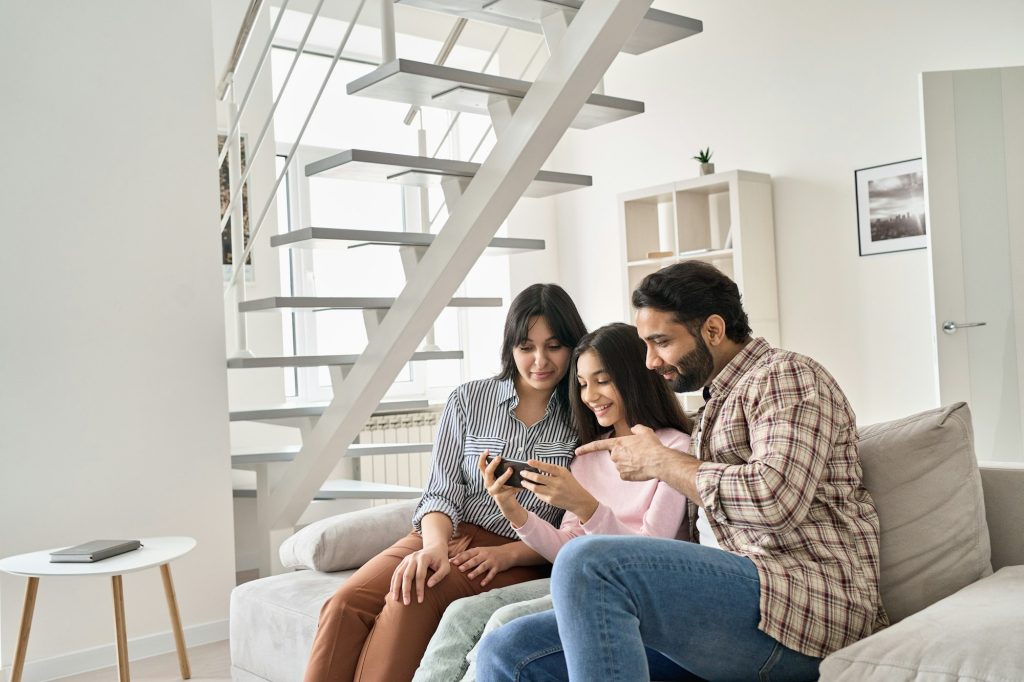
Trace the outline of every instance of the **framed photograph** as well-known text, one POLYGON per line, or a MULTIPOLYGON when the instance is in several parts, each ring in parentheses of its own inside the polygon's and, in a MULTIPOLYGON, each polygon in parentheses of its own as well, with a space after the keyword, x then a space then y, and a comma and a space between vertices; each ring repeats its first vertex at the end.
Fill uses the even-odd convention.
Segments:
POLYGON ((925 200, 922 162, 919 158, 856 170, 855 175, 859 252, 862 256, 926 248, 925 200))
MULTIPOLYGON (((231 219, 229 219, 222 231, 222 261, 225 281, 229 280, 232 270, 232 244, 231 219)), ((220 186, 220 197, 221 215, 227 208, 231 198, 229 183, 229 159, 226 157, 219 170, 220 186)), ((243 238, 244 244, 248 245, 250 229, 248 181, 243 188, 241 200, 242 208, 243 238)), ((242 134, 240 148, 240 172, 244 174, 246 167, 247 136, 242 134)), ((244 275, 247 281, 252 281, 253 276, 252 267, 253 260, 251 252, 246 262, 244 275)), ((222 151, 226 138, 226 134, 218 134, 218 155, 222 151)))

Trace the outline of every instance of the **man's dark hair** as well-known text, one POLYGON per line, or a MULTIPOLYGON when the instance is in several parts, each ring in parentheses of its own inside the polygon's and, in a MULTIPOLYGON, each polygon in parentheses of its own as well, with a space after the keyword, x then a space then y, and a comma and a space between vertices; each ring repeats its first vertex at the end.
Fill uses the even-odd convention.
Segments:
POLYGON ((739 344, 748 340, 752 334, 747 315, 743 309, 739 290, 735 282, 712 265, 699 261, 688 261, 671 265, 645 277, 632 295, 632 304, 636 309, 649 308, 670 313, 696 337, 705 320, 716 313, 725 321, 727 338, 739 344))

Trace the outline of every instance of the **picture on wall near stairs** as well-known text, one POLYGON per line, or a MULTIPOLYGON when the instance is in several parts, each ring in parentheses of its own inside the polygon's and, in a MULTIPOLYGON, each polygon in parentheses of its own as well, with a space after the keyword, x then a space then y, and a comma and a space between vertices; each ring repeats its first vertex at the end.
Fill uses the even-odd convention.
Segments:
POLYGON ((860 256, 927 248, 924 188, 922 162, 919 158, 856 170, 855 178, 860 256))
MULTIPOLYGON (((230 217, 222 230, 222 261, 224 268, 224 280, 228 281, 231 275, 233 262, 231 221, 230 217)), ((229 174, 229 156, 227 156, 219 169, 220 199, 220 215, 223 216, 229 205, 231 197, 229 174)), ((241 200, 244 245, 248 246, 250 231, 249 192, 248 181, 243 188, 241 200)), ((246 169, 247 135, 242 135, 240 141, 240 174, 244 174, 246 169)), ((244 276, 248 282, 253 281, 253 256, 251 252, 245 264, 244 276)), ((218 134, 218 156, 222 151, 226 138, 226 134, 218 134)))

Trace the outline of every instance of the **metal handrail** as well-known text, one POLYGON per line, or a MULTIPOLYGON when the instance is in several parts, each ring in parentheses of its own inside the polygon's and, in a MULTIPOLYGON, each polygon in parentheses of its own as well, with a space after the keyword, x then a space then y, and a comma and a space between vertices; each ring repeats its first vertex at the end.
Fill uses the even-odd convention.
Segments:
MULTIPOLYGON (((286 75, 277 96, 274 100, 255 144, 248 152, 249 156, 246 167, 237 187, 233 188, 232 194, 225 212, 220 221, 220 229, 223 230, 229 220, 232 209, 242 196, 245 183, 255 167, 254 161, 265 141, 277 109, 283 97, 303 49, 323 5, 324 0, 318 0, 317 4, 286 75)), ((340 52, 335 55, 335 60, 328 71, 329 75, 336 64, 340 52)), ((351 32, 352 26, 351 23, 346 32, 346 41, 351 32)))
MULTIPOLYGON (((304 134, 335 68, 340 61, 339 57, 347 44, 353 30, 365 4, 366 0, 360 0, 352 19, 348 24, 344 35, 334 55, 320 88, 313 101, 296 138, 285 159, 282 169, 269 193, 268 198, 251 232, 249 241, 241 258, 238 262, 232 262, 232 273, 225 288, 225 297, 230 292, 253 248, 256 242, 256 238, 276 198, 276 194, 291 165, 304 134)), ((303 45, 301 43, 296 53, 296 57, 300 56, 303 45)), ((248 164, 248 169, 253 167, 251 159, 248 164)), ((323 0, 320 0, 318 7, 322 4, 323 0)), ((270 116, 272 121, 273 111, 270 116)))
POLYGON ((217 100, 223 100, 227 91, 233 80, 234 73, 248 44, 249 37, 254 26, 256 19, 262 10, 265 0, 251 0, 249 7, 244 17, 243 22, 233 48, 232 53, 217 87, 217 100))
MULTIPOLYGON (((545 42, 543 37, 538 43, 534 51, 519 75, 520 80, 524 77, 536 58, 545 42)), ((493 129, 493 124, 490 123, 467 160, 472 161, 486 139, 493 129)), ((445 206, 444 202, 442 202, 435 213, 430 219, 427 226, 427 232, 433 226, 445 206)), ((435 150, 434 157, 439 150, 440 144, 438 150, 435 150)), ((502 39, 505 39, 503 34, 502 39)))
MULTIPOLYGON (((496 43, 480 71, 485 72, 493 60, 508 34, 510 29, 506 28, 496 43)), ((442 147, 459 119, 462 112, 456 112, 452 118, 452 120, 437 146, 431 157, 436 157, 442 147)))
MULTIPOLYGON (((445 63, 468 21, 466 18, 459 18, 456 21, 445 40, 434 62, 435 65, 441 65, 445 63)), ((413 121, 420 107, 412 104, 402 122, 408 127, 413 121)))
MULTIPOLYGON (((279 9, 275 22, 272 27, 266 43, 255 67, 252 77, 240 103, 237 108, 237 114, 233 120, 226 139, 232 140, 240 124, 241 119, 273 45, 273 41, 290 0, 283 0, 279 9)), ((222 82, 224 89, 219 95, 219 99, 223 100, 227 94, 227 89, 229 85, 234 91, 234 70, 237 66, 237 61, 233 68, 225 73, 222 82)), ((222 165, 227 155, 228 146, 226 143, 218 159, 217 168, 222 165)), ((246 30, 244 23, 242 31, 246 30)))

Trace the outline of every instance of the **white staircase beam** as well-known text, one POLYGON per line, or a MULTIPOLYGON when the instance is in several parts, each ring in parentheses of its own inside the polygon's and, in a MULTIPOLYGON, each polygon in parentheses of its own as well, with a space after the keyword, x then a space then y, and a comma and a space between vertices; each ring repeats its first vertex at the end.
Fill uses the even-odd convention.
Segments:
MULTIPOLYGON (((433 107, 468 113, 487 114, 488 104, 496 99, 522 100, 530 86, 529 82, 505 77, 402 59, 381 66, 368 74, 348 84, 348 93, 427 107, 433 107)), ((645 112, 644 104, 639 101, 598 94, 592 94, 571 124, 573 128, 588 129, 645 112)))
MULTIPOLYGON (((279 296, 246 301, 239 304, 239 312, 256 312, 269 311, 292 312, 311 310, 347 309, 352 310, 386 310, 391 308, 397 299, 388 297, 369 298, 365 297, 296 297, 279 296)), ((482 297, 456 297, 449 300, 446 306, 453 307, 500 307, 502 302, 500 298, 482 297)))
MULTIPOLYGON (((338 366, 354 365, 359 358, 359 354, 346 354, 344 355, 293 356, 234 358, 228 360, 227 367, 233 369, 301 367, 338 366)), ((425 351, 416 353, 410 358, 410 362, 463 359, 464 355, 463 351, 425 351)))
POLYGON ((353 441, 392 382, 534 178, 622 46, 644 16, 652 0, 620 0, 616 2, 588 2, 582 8, 522 102, 512 122, 474 176, 434 242, 345 380, 344 391, 337 395, 309 435, 297 457, 273 491, 273 496, 260 512, 270 515, 263 520, 268 527, 278 528, 294 524, 340 459, 340 453, 353 441))
MULTIPOLYGON (((540 22, 544 16, 552 11, 567 10, 574 13, 580 9, 583 0, 395 0, 400 4, 434 11, 472 20, 495 24, 538 34, 542 32, 540 22)), ((701 21, 684 16, 653 9, 649 9, 635 31, 625 42, 621 51, 631 54, 640 54, 699 33, 703 30, 701 21)))
MULTIPOLYGON (((355 149, 350 149, 306 165, 305 172, 307 176, 314 176, 376 182, 390 182, 407 185, 425 187, 436 185, 447 177, 461 177, 472 178, 482 165, 473 162, 355 149)), ((522 196, 540 198, 592 185, 592 177, 584 175, 538 170, 522 196)))
MULTIPOLYGON (((308 249, 319 248, 357 248, 367 246, 431 246, 436 235, 429 233, 314 227, 308 227, 271 237, 271 246, 308 249)), ((541 239, 495 237, 491 241, 484 255, 508 255, 545 249, 545 241, 541 239)))

